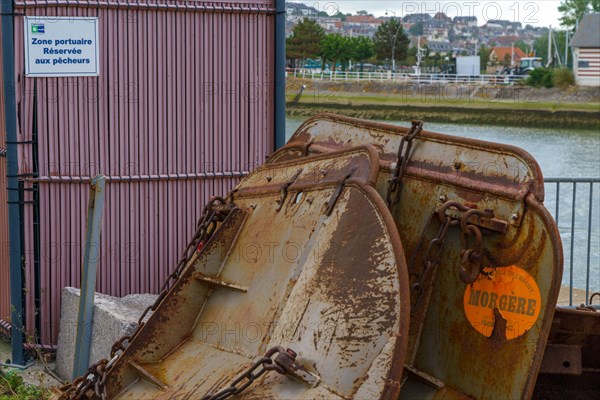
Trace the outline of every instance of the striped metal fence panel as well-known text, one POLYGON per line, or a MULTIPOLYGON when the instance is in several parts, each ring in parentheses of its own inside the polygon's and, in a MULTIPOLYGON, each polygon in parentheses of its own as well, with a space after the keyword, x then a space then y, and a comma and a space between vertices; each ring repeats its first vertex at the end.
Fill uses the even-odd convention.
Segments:
POLYGON ((209 196, 226 194, 245 173, 263 162, 274 146, 274 53, 274 0, 230 1, 116 1, 27 0, 16 2, 15 30, 19 140, 20 175, 24 183, 23 219, 22 223, 25 249, 26 321, 28 333, 42 344, 56 343, 58 333, 61 289, 66 286, 79 286, 89 179, 99 173, 107 175, 106 207, 102 231, 97 291, 116 296, 157 291, 195 230, 195 224, 209 196), (100 77, 48 78, 24 78, 23 15, 32 16, 93 16, 99 18, 100 58, 100 77))

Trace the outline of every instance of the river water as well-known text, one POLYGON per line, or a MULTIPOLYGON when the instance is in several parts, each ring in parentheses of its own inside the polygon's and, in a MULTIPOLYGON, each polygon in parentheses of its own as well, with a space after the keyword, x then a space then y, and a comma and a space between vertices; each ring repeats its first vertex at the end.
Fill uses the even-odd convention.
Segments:
MULTIPOLYGON (((571 129, 556 129, 442 124, 438 123, 426 123, 425 129, 435 132, 513 145, 520 147, 529 152, 538 162, 545 178, 600 178, 600 132, 571 129)), ((558 223, 563 245, 565 260, 563 278, 563 284, 568 285, 572 282, 573 286, 583 289, 588 287, 590 291, 600 291, 600 183, 593 184, 593 200, 590 206, 590 184, 577 184, 575 207, 573 207, 573 184, 561 184, 558 223), (590 207, 592 211, 592 230, 588 230, 590 207), (573 212, 575 220, 573 235, 571 233, 573 212), (571 240, 573 236, 573 254, 571 255, 571 240), (573 258, 573 271, 571 275, 571 257, 573 258)), ((556 184, 547 183, 545 205, 556 219, 556 184)), ((288 117, 286 124, 286 134, 288 139, 306 118, 302 117, 288 117)), ((408 127, 410 122, 385 121, 392 124, 408 127)))

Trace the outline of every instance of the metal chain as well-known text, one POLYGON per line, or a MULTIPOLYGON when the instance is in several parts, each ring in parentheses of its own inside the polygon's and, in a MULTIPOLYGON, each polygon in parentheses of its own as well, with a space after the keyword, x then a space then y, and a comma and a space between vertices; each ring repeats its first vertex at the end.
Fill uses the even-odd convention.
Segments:
POLYGON ((447 233, 450 227, 458 225, 458 221, 453 221, 449 216, 441 217, 441 215, 445 215, 445 211, 455 203, 449 202, 441 206, 440 215, 441 224, 435 237, 430 240, 424 254, 423 259, 422 268, 418 272, 415 267, 415 259, 422 249, 426 232, 431 225, 436 213, 435 208, 431 213, 426 223, 414 252, 411 257, 408 264, 412 274, 417 277, 415 282, 411 287, 411 313, 414 313, 419 306, 422 299, 425 287, 435 269, 439 266, 444 246, 447 233))
POLYGON ((413 141, 422 130, 423 126, 423 121, 417 120, 412 122, 412 126, 409 132, 402 137, 398 151, 396 165, 392 172, 392 176, 389 181, 387 193, 387 204, 390 209, 399 203, 402 187, 402 182, 411 153, 413 141))
POLYGON ((255 362, 245 371, 236 378, 228 387, 221 390, 216 393, 205 395, 201 400, 222 400, 239 394, 253 384, 256 380, 269 371, 274 371, 285 376, 287 372, 283 366, 279 364, 277 359, 281 356, 284 356, 291 361, 295 361, 296 353, 289 349, 285 350, 283 347, 277 346, 268 350, 265 355, 255 362), (278 357, 273 359, 274 355, 278 357), (258 372, 254 372, 258 369, 258 372))
POLYGON ((470 208, 465 205, 454 201, 448 201, 431 213, 422 232, 416 247, 409 260, 408 265, 411 276, 415 277, 415 282, 411 287, 411 313, 415 312, 418 308, 425 292, 425 285, 430 284, 431 276, 439 265, 447 234, 450 227, 461 225, 461 239, 462 248, 461 257, 461 265, 459 269, 459 277, 465 284, 471 284, 477 280, 482 271, 483 259, 484 255, 482 233, 478 227, 468 222, 471 216, 492 217, 486 212, 470 208), (436 214, 441 224, 435 237, 430 240, 423 256, 422 268, 416 269, 416 257, 420 254, 424 244, 425 235, 431 225, 436 214), (459 220, 448 216, 447 212, 450 207, 464 213, 459 220), (470 237, 474 237, 474 244, 470 244, 470 237))
POLYGON ((475 225, 467 223, 472 215, 482 216, 486 216, 486 213, 476 209, 470 209, 461 216, 460 224, 462 232, 461 241, 463 248, 461 266, 459 272, 459 276, 462 281, 467 284, 475 283, 482 271, 483 255, 483 242, 481 230, 475 225), (473 236, 476 240, 472 246, 469 245, 469 237, 473 236))
POLYGON ((595 292, 590 296, 588 304, 582 304, 578 307, 576 307, 576 310, 585 311, 598 312, 597 308, 593 305, 593 301, 595 297, 600 297, 600 292, 595 292))
POLYGON ((90 398, 106 400, 105 383, 108 372, 128 345, 131 339, 135 337, 145 324, 144 320, 149 311, 155 311, 167 294, 171 284, 177 281, 184 269, 196 252, 199 252, 217 228, 218 223, 223 222, 234 206, 232 197, 227 200, 221 197, 212 197, 204 208, 202 216, 197 222, 195 234, 187 245, 174 270, 167 278, 161 287, 159 295, 153 304, 146 308, 138 320, 138 325, 134 333, 122 337, 114 343, 111 349, 111 361, 104 359, 92 365, 83 376, 76 379, 69 385, 62 388, 63 392, 60 398, 64 400, 86 399, 90 398))

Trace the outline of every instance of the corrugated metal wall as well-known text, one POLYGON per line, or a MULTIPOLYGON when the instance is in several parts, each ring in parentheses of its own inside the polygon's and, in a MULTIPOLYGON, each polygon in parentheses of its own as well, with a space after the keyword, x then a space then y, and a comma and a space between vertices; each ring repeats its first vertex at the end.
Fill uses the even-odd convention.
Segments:
MULTIPOLYGON (((0 245, 2 246, 0 250, 0 319, 6 321, 10 321, 10 292, 9 269, 8 237, 7 193, 6 162, 6 156, 0 156, 0 245)), ((2 85, 4 86, 3 71, 0 64, 0 152, 5 152, 5 140, 6 136, 4 114, 4 91, 2 85)), ((2 54, 2 44, 0 40, 0 54, 2 54)), ((1 30, 1 20, 0 22, 0 32, 1 30)))
POLYGON ((35 327, 35 310, 40 309, 42 343, 56 342, 60 312, 60 290, 65 286, 79 286, 89 177, 101 172, 108 176, 97 290, 118 297, 131 293, 155 292, 174 265, 194 230, 195 223, 209 195, 226 193, 244 173, 263 161, 273 148, 273 82, 274 0, 204 2, 200 1, 115 2, 103 0, 91 3, 44 0, 15 2, 17 14, 60 16, 98 16, 99 20, 101 70, 99 78, 23 78, 23 16, 15 19, 16 67, 18 78, 19 140, 29 143, 19 146, 20 174, 40 175, 25 183, 24 237, 26 258, 27 330, 35 327), (39 194, 38 210, 33 201, 36 190, 39 194))

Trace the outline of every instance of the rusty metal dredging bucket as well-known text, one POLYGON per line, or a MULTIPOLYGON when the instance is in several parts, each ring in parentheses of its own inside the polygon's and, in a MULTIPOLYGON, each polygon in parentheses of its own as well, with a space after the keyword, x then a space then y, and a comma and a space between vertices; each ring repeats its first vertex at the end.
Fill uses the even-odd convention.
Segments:
POLYGON ((544 194, 542 174, 535 160, 520 148, 422 131, 422 123, 414 122, 412 129, 325 114, 310 119, 301 126, 285 146, 271 157, 269 162, 278 162, 370 144, 379 151, 380 165, 376 187, 382 198, 387 199, 406 252, 411 290, 411 308, 409 341, 400 399, 428 398, 526 399, 531 397, 549 333, 557 299, 563 266, 562 247, 556 225, 543 205, 544 194))
POLYGON ((408 334, 408 284, 404 254, 391 214, 373 187, 379 164, 377 152, 367 146, 320 156, 262 166, 244 179, 232 193, 227 206, 228 214, 198 254, 194 255, 156 310, 106 375, 103 390, 107 398, 127 399, 224 398, 249 385, 243 393, 244 398, 326 399, 369 398, 394 399, 398 396, 408 334))

